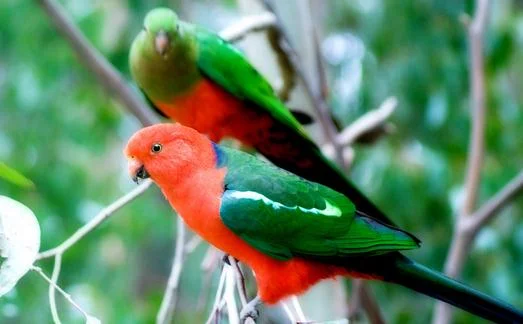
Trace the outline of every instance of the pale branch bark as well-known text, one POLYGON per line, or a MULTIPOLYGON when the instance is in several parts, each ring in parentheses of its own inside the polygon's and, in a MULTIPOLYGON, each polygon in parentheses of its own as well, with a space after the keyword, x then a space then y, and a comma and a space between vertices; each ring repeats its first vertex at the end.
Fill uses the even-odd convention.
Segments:
POLYGON ((377 302, 373 295, 371 290, 367 284, 362 284, 360 292, 361 304, 365 311, 368 317, 369 322, 373 324, 384 324, 385 322, 384 318, 377 302))
POLYGON ((156 323, 163 324, 171 323, 177 300, 177 296, 180 278, 186 254, 185 251, 185 238, 186 230, 185 225, 181 217, 177 217, 177 231, 175 251, 171 271, 161 305, 156 318, 156 323))
POLYGON ((260 31, 267 29, 273 26, 276 22, 276 18, 273 13, 268 12, 264 12, 256 15, 251 15, 243 17, 235 23, 227 27, 219 32, 219 35, 230 42, 236 42, 244 38, 248 34, 253 32, 260 31))
MULTIPOLYGON (((477 0, 474 17, 468 26, 469 55, 471 63, 469 77, 471 89, 471 113, 472 123, 465 181, 465 198, 460 212, 456 220, 450 250, 445 265, 445 273, 451 277, 459 277, 469 253, 472 243, 479 228, 473 231, 463 226, 468 218, 473 217, 473 212, 476 207, 476 203, 481 175, 481 169, 484 157, 484 150, 485 142, 484 137, 485 129, 486 99, 483 45, 483 40, 489 14, 489 0, 477 0)), ((450 305, 439 302, 436 306, 433 323, 438 324, 445 324, 451 322, 453 312, 450 305)))
POLYGON ((235 269, 232 265, 228 265, 223 268, 227 269, 224 295, 224 299, 226 300, 227 313, 230 324, 240 324, 240 317, 236 301, 235 293, 236 279, 235 269))
POLYGON ((352 295, 350 300, 349 307, 348 317, 350 321, 356 321, 359 315, 360 309, 364 310, 368 318, 369 323, 376 324, 381 324, 386 323, 383 316, 381 311, 369 287, 365 284, 363 279, 354 279, 352 287, 352 295))
MULTIPOLYGON (((344 150, 344 154, 347 160, 347 150, 360 138, 372 132, 378 128, 383 126, 391 116, 397 107, 398 102, 395 97, 388 97, 377 109, 367 112, 341 131, 337 136, 337 140, 344 150)), ((322 151, 327 157, 334 157, 334 148, 329 142, 321 147, 322 151)))
POLYGON ((465 199, 462 207, 461 214, 465 218, 474 211, 476 204, 484 153, 485 113, 486 109, 485 104, 485 76, 484 69, 483 38, 488 16, 488 0, 478 0, 476 11, 474 18, 470 24, 468 30, 470 49, 470 58, 471 62, 469 79, 471 83, 472 108, 471 111, 472 123, 468 162, 465 181, 465 199))
POLYGON ((344 146, 349 146, 356 142, 359 138, 381 126, 389 119, 395 110, 398 104, 396 97, 389 97, 376 109, 368 112, 357 119, 344 129, 340 133, 337 137, 340 144, 344 146))
POLYGON ((32 266, 31 270, 32 270, 38 273, 48 284, 52 286, 72 305, 83 315, 88 323, 97 324, 101 324, 101 321, 89 314, 78 305, 72 298, 72 297, 61 288, 50 278, 43 272, 41 268, 36 266, 32 266))
POLYGON ((58 2, 51 0, 37 0, 52 21, 57 29, 70 44, 82 63, 95 75, 98 81, 110 94, 114 96, 145 126, 151 125, 158 122, 157 118, 141 99, 137 95, 126 83, 120 74, 89 42, 76 25, 72 22, 58 2))
POLYGON ((53 271, 51 277, 52 284, 49 285, 49 292, 48 290, 50 308, 51 312, 52 318, 55 324, 59 324, 61 323, 58 312, 56 304, 56 296, 55 291, 56 291, 55 287, 57 283, 61 268, 61 263, 62 255, 60 254, 56 254, 54 262, 53 271))
POLYGON ((55 256, 55 255, 62 254, 68 249, 97 227, 104 221, 125 205, 139 196, 151 186, 152 181, 148 179, 143 182, 143 183, 102 210, 90 221, 79 229, 66 240, 56 247, 38 254, 37 260, 39 260, 55 256))
MULTIPOLYGON (((281 20, 280 16, 274 9, 270 0, 264 0, 265 7, 276 16, 276 27, 281 36, 281 40, 280 47, 286 54, 292 64, 294 70, 303 83, 308 96, 310 97, 313 102, 313 107, 317 114, 324 133, 328 141, 337 148, 340 147, 336 141, 336 129, 329 112, 326 102, 321 97, 321 91, 315 91, 311 80, 309 80, 301 66, 298 55, 292 46, 286 30, 280 22, 281 20)), ((339 164, 343 166, 343 157, 340 150, 335 150, 336 154, 336 159, 339 164)))
POLYGON ((219 281, 218 287, 216 292, 215 299, 210 315, 207 321, 206 320, 206 324, 210 324, 218 314, 219 311, 222 293, 224 289, 226 276, 226 272, 222 270, 219 281))
POLYGON ((296 312, 297 316, 297 320, 300 322, 306 322, 306 317, 299 301, 298 297, 295 295, 294 295, 290 297, 290 300, 296 312))
POLYGON ((234 269, 235 269, 235 273, 236 283, 238 290, 238 292, 242 306, 243 307, 247 306, 248 300, 247 293, 246 289, 245 280, 243 273, 238 263, 235 258, 229 255, 228 258, 229 262, 234 269))
POLYGON ((468 218, 464 220, 464 225, 466 228, 470 228, 470 232, 475 236, 477 232, 497 215, 502 208, 518 195, 523 192, 523 170, 507 184, 495 195, 485 203, 475 212, 468 218))
POLYGON ((291 323, 297 323, 297 321, 292 311, 288 305, 284 302, 281 302, 280 304, 291 323))

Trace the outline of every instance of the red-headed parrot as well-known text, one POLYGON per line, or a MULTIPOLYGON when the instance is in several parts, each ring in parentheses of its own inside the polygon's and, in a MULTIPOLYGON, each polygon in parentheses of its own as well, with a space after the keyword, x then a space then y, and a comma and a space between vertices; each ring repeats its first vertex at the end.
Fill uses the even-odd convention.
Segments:
POLYGON ((125 150, 129 163, 129 173, 134 180, 150 177, 161 189, 167 199, 189 227, 210 243, 248 265, 254 271, 258 287, 258 298, 271 305, 291 295, 302 293, 320 280, 340 275, 380 280, 398 284, 449 303, 490 320, 498 322, 523 323, 523 313, 508 305, 414 262, 397 251, 419 248, 420 241, 407 232, 371 218, 357 211, 354 204, 344 195, 318 183, 314 183, 246 153, 218 145, 193 129, 177 124, 159 124, 139 130, 129 141, 125 150))

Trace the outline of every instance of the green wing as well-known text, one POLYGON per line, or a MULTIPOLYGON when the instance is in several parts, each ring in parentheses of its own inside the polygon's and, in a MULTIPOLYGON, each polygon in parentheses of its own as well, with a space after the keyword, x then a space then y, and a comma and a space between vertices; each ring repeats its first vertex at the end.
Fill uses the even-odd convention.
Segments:
POLYGON ((267 111, 274 118, 283 124, 298 132, 304 137, 310 139, 300 124, 283 104, 275 94, 271 86, 261 74, 256 70, 252 66, 241 52, 231 44, 221 38, 215 34, 199 27, 194 27, 199 48, 198 66, 202 74, 221 86, 239 99, 252 102, 258 107, 267 111))
POLYGON ((316 258, 327 257, 341 257, 382 254, 392 251, 417 248, 419 241, 409 234, 400 230, 377 222, 356 212, 353 204, 343 195, 324 186, 310 182, 291 173, 273 166, 247 154, 222 147, 216 146, 221 166, 227 167, 227 174, 225 180, 225 189, 220 210, 222 220, 227 227, 258 250, 275 258, 284 260, 297 256, 316 258))

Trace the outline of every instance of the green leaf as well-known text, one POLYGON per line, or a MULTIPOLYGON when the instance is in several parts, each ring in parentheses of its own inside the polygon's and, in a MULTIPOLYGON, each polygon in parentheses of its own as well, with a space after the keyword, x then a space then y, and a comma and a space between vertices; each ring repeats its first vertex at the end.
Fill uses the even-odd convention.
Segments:
POLYGON ((5 180, 23 188, 34 188, 35 186, 33 182, 22 174, 16 170, 8 166, 4 163, 0 161, 0 178, 3 178, 5 180))

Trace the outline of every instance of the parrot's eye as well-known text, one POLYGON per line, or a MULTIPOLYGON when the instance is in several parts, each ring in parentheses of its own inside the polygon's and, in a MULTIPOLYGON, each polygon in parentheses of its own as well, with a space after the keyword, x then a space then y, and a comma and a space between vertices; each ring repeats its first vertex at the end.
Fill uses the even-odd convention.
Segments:
POLYGON ((162 145, 160 143, 156 143, 154 144, 153 144, 151 148, 151 152, 155 153, 159 153, 162 149, 162 145))

